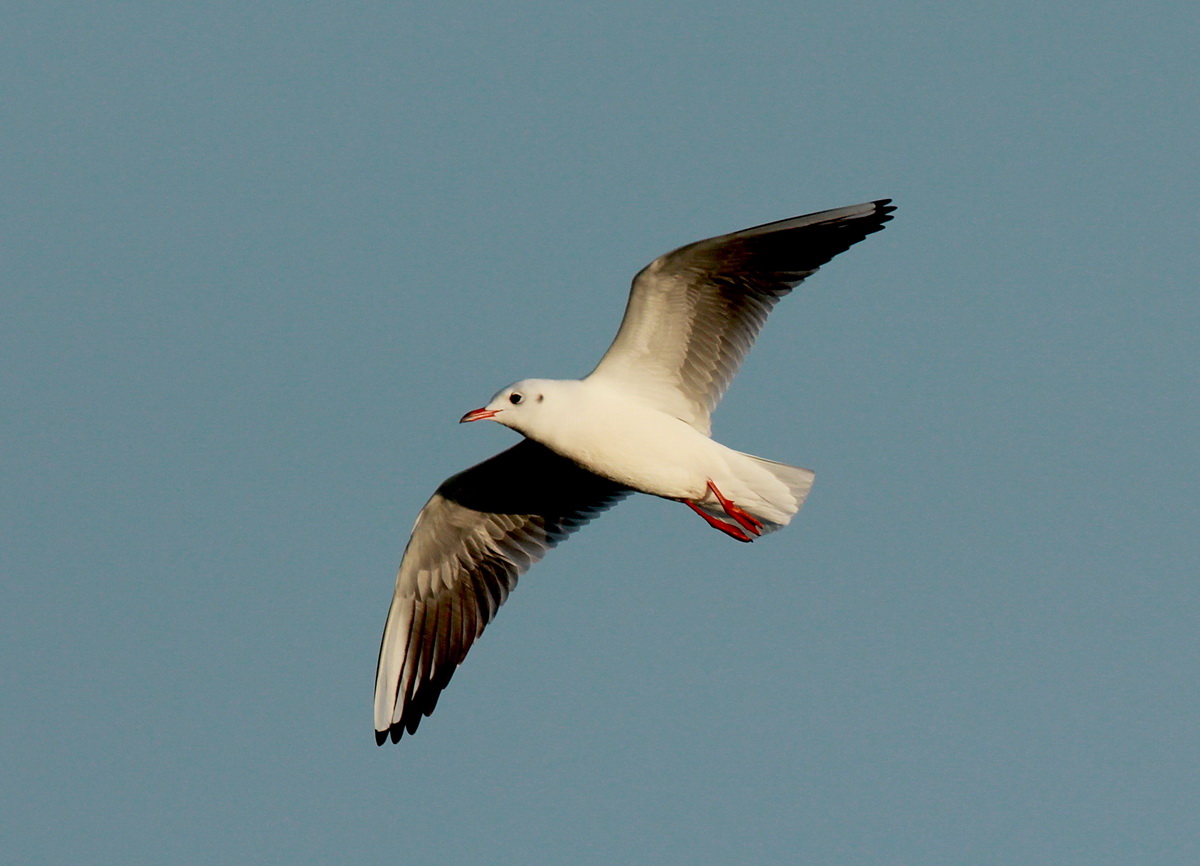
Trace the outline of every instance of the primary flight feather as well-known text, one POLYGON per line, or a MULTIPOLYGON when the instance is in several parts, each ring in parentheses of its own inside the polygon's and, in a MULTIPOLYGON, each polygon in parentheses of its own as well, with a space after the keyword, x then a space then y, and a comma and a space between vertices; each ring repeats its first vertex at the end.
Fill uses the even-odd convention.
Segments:
POLYGON ((429 716, 452 674, 526 569, 566 536, 633 491, 683 502, 713 527, 744 543, 787 524, 802 504, 812 484, 813 472, 734 451, 710 438, 710 416, 776 302, 832 258, 884 226, 894 208, 886 199, 787 219, 693 243, 659 257, 634 278, 626 311, 615 339, 595 369, 582 380, 525 380, 498 391, 485 407, 467 413, 460 421, 494 420, 524 435, 519 444, 446 480, 419 513, 401 563, 381 645, 375 687, 375 727, 377 743, 414 733, 422 716, 429 716))

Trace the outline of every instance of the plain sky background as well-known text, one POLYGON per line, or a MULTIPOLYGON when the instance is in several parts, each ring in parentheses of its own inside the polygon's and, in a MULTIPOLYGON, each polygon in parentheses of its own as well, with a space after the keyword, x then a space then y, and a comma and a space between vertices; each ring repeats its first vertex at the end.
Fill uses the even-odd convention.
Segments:
POLYGON ((0 13, 0 293, 0 448, 2 452, 0 835, 4 862, 25 864, 442 863, 1194 864, 1200 861, 1200 350, 1198 174, 1200 4, 1182 2, 298 3, 62 3, 7 2, 0 13), (529 572, 414 738, 376 749, 370 720, 375 654, 400 555, 416 513, 441 479, 516 441, 499 425, 456 426, 457 418, 513 379, 585 375, 613 336, 633 273, 658 254, 689 241, 778 218, 890 195, 899 208, 888 228, 845 253, 778 308, 715 419, 716 438, 742 450, 815 469, 815 491, 791 528, 753 545, 734 544, 679 505, 640 496, 602 517, 529 572))

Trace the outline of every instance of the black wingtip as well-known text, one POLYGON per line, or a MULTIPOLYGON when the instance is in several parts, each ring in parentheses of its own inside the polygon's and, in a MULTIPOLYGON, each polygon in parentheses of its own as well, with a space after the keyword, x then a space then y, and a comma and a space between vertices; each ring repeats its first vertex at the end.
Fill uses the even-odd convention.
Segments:
POLYGON ((399 723, 391 725, 391 727, 382 731, 378 730, 375 731, 375 739, 377 746, 382 746, 390 739, 392 743, 398 743, 404 732, 404 726, 399 723))
POLYGON ((891 204, 892 198, 883 198, 872 202, 876 208, 876 213, 882 215, 881 222, 892 219, 890 214, 896 210, 896 206, 891 204))

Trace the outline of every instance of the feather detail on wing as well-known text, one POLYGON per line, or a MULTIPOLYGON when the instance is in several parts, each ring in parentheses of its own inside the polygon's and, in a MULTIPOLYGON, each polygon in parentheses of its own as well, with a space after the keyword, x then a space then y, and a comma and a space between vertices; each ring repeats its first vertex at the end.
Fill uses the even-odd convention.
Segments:
POLYGON ((593 474, 529 439, 443 482, 419 514, 401 564, 381 644, 375 691, 375 723, 377 743, 414 733, 422 716, 430 715, 457 666, 516 585, 519 576, 567 536, 631 491, 593 474))
POLYGON ((606 379, 640 395, 649 403, 680 418, 702 432, 709 433, 711 415, 776 302, 822 265, 875 231, 880 231, 894 209, 887 198, 873 202, 800 216, 693 243, 659 257, 634 278, 627 308, 616 338, 589 378, 606 379))

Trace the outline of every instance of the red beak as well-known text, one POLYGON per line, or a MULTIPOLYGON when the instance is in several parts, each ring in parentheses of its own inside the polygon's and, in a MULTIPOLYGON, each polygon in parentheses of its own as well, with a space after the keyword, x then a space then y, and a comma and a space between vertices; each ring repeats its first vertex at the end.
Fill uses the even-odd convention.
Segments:
POLYGON ((459 423, 464 423, 494 418, 499 410, 491 410, 484 408, 480 408, 467 413, 461 418, 459 423))

